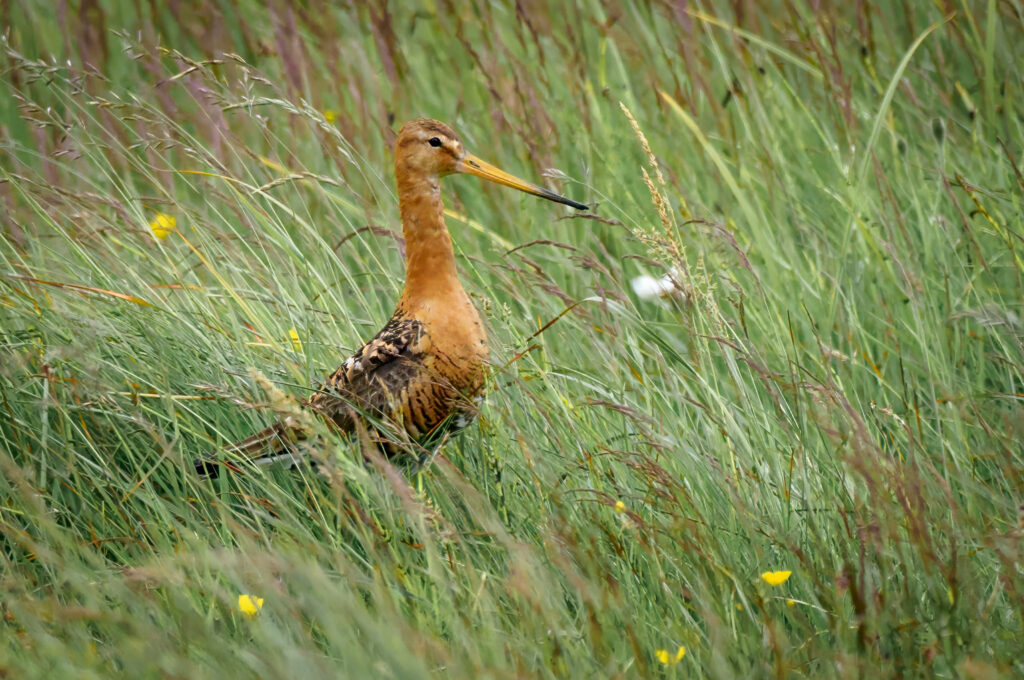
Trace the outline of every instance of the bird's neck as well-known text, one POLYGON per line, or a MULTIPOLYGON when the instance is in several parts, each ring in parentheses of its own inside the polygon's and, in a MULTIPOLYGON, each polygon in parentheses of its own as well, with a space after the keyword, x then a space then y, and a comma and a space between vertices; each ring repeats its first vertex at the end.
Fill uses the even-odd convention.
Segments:
POLYGON ((463 291, 458 275, 451 238, 444 220, 443 205, 440 194, 439 179, 435 178, 399 178, 398 183, 398 196, 405 243, 406 279, 400 305, 408 307, 424 301, 441 301, 463 291))

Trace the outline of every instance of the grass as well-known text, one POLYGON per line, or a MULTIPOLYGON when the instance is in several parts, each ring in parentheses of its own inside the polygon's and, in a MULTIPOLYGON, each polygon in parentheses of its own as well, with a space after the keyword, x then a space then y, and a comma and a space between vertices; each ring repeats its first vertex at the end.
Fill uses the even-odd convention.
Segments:
POLYGON ((5 3, 0 110, 0 503, 0 674, 11 677, 906 677, 995 678, 1023 674, 1024 264, 1022 260, 1024 7, 1019 2, 787 3, 482 3, 267 9, 247 0, 209 3, 186 15, 157 3, 85 2, 55 14, 47 2, 5 3), (350 444, 329 437, 309 470, 266 469, 202 481, 188 463, 197 454, 248 434, 291 406, 259 386, 269 381, 297 399, 387 319, 403 278, 389 147, 393 128, 420 114, 452 122, 474 154, 596 206, 598 220, 462 176, 443 183, 463 279, 487 320, 496 371, 480 421, 423 471, 364 462, 350 444), (674 271, 679 294, 660 301, 636 299, 631 278, 674 271), (149 226, 161 213, 176 221, 162 241, 149 226), (239 595, 264 598, 258 615, 241 612, 239 595), (775 587, 759 576, 774 570, 793 574, 775 587))

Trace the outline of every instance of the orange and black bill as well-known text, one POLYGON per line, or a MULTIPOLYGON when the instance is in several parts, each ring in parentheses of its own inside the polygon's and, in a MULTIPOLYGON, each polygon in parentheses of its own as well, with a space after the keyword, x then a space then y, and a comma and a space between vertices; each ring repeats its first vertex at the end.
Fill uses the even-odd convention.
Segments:
POLYGON ((569 199, 544 188, 522 180, 472 155, 467 155, 459 161, 457 168, 459 172, 469 174, 537 196, 581 210, 590 209, 587 205, 569 199))

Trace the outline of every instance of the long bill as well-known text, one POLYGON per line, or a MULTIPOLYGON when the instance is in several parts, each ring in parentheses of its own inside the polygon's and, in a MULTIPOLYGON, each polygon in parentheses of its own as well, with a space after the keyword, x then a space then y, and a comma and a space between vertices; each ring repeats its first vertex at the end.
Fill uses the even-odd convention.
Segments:
POLYGON ((472 155, 468 154, 458 161, 457 172, 469 174, 537 196, 581 210, 590 209, 587 205, 580 203, 518 178, 472 155))

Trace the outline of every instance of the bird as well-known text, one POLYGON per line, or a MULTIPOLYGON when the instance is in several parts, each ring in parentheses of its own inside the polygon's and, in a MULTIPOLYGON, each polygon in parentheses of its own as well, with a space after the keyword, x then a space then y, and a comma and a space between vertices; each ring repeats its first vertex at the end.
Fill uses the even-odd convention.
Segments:
MULTIPOLYGON (((423 117, 403 124, 394 145, 394 167, 400 216, 405 244, 405 282, 394 312, 380 331, 341 364, 301 405, 302 410, 315 415, 340 432, 351 433, 362 425, 390 457, 402 448, 393 435, 398 431, 426 449, 470 425, 478 411, 489 361, 489 343, 480 315, 460 281, 450 234, 445 221, 439 180, 447 175, 468 174, 583 211, 589 206, 518 178, 468 153, 456 132, 445 123, 423 117)), ((223 448, 231 460, 209 454, 193 461, 198 472, 215 477, 221 465, 239 471, 233 461, 240 458, 257 465, 289 458, 294 464, 298 444, 310 436, 309 428, 301 426, 297 418, 289 417, 243 440, 223 448)))

